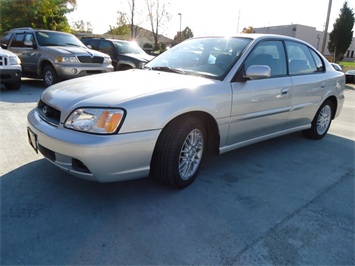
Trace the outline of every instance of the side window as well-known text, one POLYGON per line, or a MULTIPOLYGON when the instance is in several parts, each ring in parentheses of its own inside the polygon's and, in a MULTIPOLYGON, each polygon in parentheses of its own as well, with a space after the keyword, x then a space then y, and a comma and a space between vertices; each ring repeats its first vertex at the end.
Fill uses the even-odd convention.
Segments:
POLYGON ((311 49, 311 53, 313 58, 315 62, 316 67, 318 72, 322 72, 325 71, 325 67, 324 66, 323 61, 317 53, 312 50, 311 49))
POLYGON ((280 41, 263 41, 257 45, 247 58, 245 62, 245 69, 252 65, 266 65, 270 67, 271 71, 271 77, 285 76, 287 74, 286 61, 285 53, 283 43, 280 41))
POLYGON ((11 46, 14 47, 25 47, 24 45, 24 41, 25 33, 19 33, 14 35, 16 36, 13 38, 11 46))
POLYGON ((309 74, 313 73, 318 72, 317 65, 316 67, 316 62, 311 53, 311 50, 305 45, 300 43, 287 41, 286 43, 288 59, 289 70, 289 74, 292 75, 296 75, 309 74))
POLYGON ((8 45, 11 38, 13 34, 12 32, 7 32, 9 33, 5 33, 5 34, 1 39, 1 44, 3 44, 8 45))
POLYGON ((34 43, 34 39, 33 34, 29 33, 26 33, 24 40, 24 42, 32 42, 33 45, 34 43))
POLYGON ((87 44, 91 46, 93 48, 91 49, 98 50, 99 50, 99 41, 97 40, 89 40, 87 44))
POLYGON ((100 49, 99 49, 100 51, 109 55, 112 57, 114 57, 114 48, 111 42, 107 41, 102 41, 100 45, 100 49))

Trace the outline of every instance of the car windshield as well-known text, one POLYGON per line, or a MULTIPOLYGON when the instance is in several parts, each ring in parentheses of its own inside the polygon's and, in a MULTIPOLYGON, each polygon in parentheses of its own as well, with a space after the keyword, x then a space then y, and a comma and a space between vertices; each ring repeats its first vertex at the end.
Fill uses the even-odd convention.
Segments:
POLYGON ((134 42, 125 42, 115 41, 113 42, 115 46, 120 54, 140 54, 145 53, 144 50, 140 48, 138 44, 134 42))
POLYGON ((241 55, 247 46, 252 40, 248 38, 224 38, 205 38, 189 39, 170 49, 154 59, 146 65, 146 68, 154 70, 166 71, 192 75, 204 76, 215 79, 220 79, 224 77, 241 55))
POLYGON ((85 48, 85 45, 77 38, 73 35, 59 32, 39 31, 37 31, 36 34, 37 39, 40 46, 74 46, 81 47, 85 48))

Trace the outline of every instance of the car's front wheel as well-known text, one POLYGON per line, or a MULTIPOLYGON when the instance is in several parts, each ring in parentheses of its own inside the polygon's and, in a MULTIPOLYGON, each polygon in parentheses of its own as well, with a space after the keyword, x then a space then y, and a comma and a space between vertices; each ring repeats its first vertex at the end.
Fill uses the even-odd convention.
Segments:
POLYGON ((303 131, 303 134, 307 137, 313 139, 320 139, 324 137, 328 131, 330 127, 332 119, 333 109, 333 104, 330 100, 326 100, 321 106, 317 112, 312 122, 312 125, 310 129, 306 130, 303 131))
POLYGON ((58 76, 55 70, 51 65, 48 65, 44 67, 43 72, 43 78, 44 86, 47 87, 56 83, 59 81, 58 76))
POLYGON ((183 188, 188 186, 195 180, 203 157, 206 138, 206 131, 203 123, 198 117, 180 117, 170 123, 162 132, 158 140, 153 156, 151 167, 152 175, 159 181, 165 184, 178 188, 183 188))

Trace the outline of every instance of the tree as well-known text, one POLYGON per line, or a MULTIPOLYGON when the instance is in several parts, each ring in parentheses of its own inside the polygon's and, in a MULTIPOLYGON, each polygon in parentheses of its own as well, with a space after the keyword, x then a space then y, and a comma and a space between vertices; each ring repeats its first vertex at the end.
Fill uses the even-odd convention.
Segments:
POLYGON ((254 33, 254 29, 253 26, 247 26, 249 27, 244 27, 242 33, 254 33))
POLYGON ((73 33, 92 33, 93 31, 92 25, 91 22, 85 22, 82 20, 81 20, 74 22, 74 24, 72 30, 73 33))
MULTIPOLYGON (((117 35, 126 36, 130 35, 131 40, 132 40, 136 39, 139 33, 140 28, 139 25, 141 25, 146 18, 147 17, 143 15, 143 5, 139 6, 137 6, 137 2, 136 0, 124 0, 127 4, 126 9, 124 2, 121 2, 121 6, 123 11, 117 11, 118 15, 117 22, 117 26, 110 26, 110 33, 113 34, 117 35), (137 14, 139 18, 144 18, 143 20, 137 23, 136 20, 137 14)), ((139 1, 138 1, 139 4, 141 2, 139 1)))
POLYGON ((164 24, 164 20, 170 20, 170 13, 166 10, 168 10, 168 4, 163 2, 163 3, 159 0, 146 0, 146 3, 148 12, 148 16, 150 23, 155 45, 154 49, 159 49, 158 43, 159 35, 159 27, 163 25, 164 24))
POLYGON ((56 30, 68 32, 71 30, 67 19, 65 15, 73 11, 76 5, 76 0, 0 0, 1 19, 0 22, 0 32, 3 32, 12 28, 21 27, 30 27, 44 29, 56 30))
POLYGON ((126 13, 121 11, 117 11, 118 16, 117 19, 117 27, 110 26, 110 31, 109 29, 110 34, 114 35, 127 36, 130 34, 130 27, 127 22, 127 15, 126 13))
POLYGON ((347 2, 344 2, 344 4, 340 11, 339 17, 338 17, 333 25, 333 30, 329 35, 328 50, 333 54, 334 58, 333 62, 338 62, 343 59, 344 55, 349 47, 352 41, 353 36, 354 16, 353 10, 349 7, 347 2))
POLYGON ((187 39, 194 37, 192 30, 188 27, 187 27, 181 32, 177 32, 177 33, 174 38, 173 45, 175 45, 182 42, 187 39))

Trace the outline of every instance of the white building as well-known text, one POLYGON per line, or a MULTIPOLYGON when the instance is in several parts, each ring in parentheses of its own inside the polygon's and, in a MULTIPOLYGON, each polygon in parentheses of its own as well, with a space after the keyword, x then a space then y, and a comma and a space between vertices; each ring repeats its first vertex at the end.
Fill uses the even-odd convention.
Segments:
MULTIPOLYGON (((315 27, 311 27, 298 24, 293 24, 291 25, 273 26, 258 28, 253 29, 255 33, 278 34, 297 38, 307 42, 317 49, 320 52, 322 48, 323 36, 324 33, 321 31, 317 31, 315 27)), ((355 39, 354 37, 351 44, 348 49, 347 53, 345 53, 343 61, 355 61, 355 39)), ((331 57, 331 55, 327 48, 327 44, 329 39, 329 34, 327 34, 327 39, 324 52, 324 54, 329 60, 331 57)))

